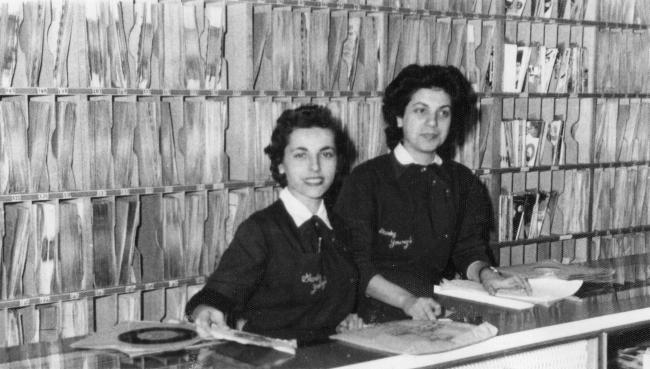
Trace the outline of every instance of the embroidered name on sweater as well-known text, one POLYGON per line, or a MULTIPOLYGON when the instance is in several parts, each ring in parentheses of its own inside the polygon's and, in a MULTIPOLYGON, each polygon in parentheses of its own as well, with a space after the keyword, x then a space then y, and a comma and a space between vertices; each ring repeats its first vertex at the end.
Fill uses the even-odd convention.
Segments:
POLYGON ((327 279, 320 274, 313 275, 310 273, 305 273, 301 278, 302 283, 311 284, 312 288, 310 294, 313 295, 320 290, 324 290, 327 283, 327 279))
POLYGON ((405 250, 408 249, 413 242, 411 235, 408 239, 399 240, 395 231, 391 231, 380 228, 378 232, 379 234, 390 237, 390 241, 388 246, 391 250, 392 248, 399 247, 405 250))

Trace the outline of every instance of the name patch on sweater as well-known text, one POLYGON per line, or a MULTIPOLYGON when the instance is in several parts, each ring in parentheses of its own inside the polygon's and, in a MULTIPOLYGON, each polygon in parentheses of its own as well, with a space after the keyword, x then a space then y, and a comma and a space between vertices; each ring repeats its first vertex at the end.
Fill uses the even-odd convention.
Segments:
POLYGON ((313 295, 320 290, 324 290, 325 286, 326 286, 327 282, 326 278, 320 274, 313 275, 310 273, 305 273, 301 278, 302 283, 311 284, 312 289, 310 294, 313 295))
POLYGON ((409 248, 413 242, 412 236, 406 239, 397 239, 397 232, 389 230, 385 230, 384 228, 380 228, 378 232, 381 235, 389 237, 390 241, 388 245, 389 248, 392 249, 396 247, 401 248, 405 250, 409 248))

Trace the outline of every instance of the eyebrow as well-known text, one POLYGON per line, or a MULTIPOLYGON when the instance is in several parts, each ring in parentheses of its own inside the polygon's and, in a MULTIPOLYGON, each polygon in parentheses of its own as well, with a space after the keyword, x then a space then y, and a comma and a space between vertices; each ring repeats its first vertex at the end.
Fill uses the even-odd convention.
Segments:
MULTIPOLYGON (((411 103, 411 106, 422 105, 428 107, 430 107, 430 105, 424 102, 420 101, 416 101, 415 103, 414 101, 412 105, 411 103)), ((451 108, 451 104, 446 104, 438 107, 438 109, 443 108, 447 108, 445 107, 451 108)))
MULTIPOLYGON (((321 148, 317 151, 331 150, 335 150, 337 149, 333 146, 325 146, 321 148)), ((306 147, 301 146, 291 149, 293 151, 299 151, 297 150, 304 151, 309 151, 306 147)))

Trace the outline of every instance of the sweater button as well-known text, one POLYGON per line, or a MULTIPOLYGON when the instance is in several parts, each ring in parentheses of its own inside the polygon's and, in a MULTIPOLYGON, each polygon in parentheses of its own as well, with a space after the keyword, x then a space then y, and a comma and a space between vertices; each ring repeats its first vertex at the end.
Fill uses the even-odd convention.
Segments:
POLYGON ((432 180, 432 184, 435 185, 437 184, 437 180, 433 179, 435 180, 432 180))
POLYGON ((449 239, 449 234, 445 233, 444 235, 443 233, 443 238, 448 239, 449 239))

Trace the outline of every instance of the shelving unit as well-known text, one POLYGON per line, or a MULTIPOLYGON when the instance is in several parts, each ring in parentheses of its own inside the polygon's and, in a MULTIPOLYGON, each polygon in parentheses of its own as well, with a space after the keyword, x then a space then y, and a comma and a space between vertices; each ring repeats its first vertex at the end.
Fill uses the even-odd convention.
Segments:
MULTIPOLYGON (((638 126, 650 123, 650 80, 650 57, 649 0, 635 0, 632 14, 612 13, 614 1, 574 1, 585 6, 583 17, 557 11, 566 1, 552 0, 550 17, 536 14, 533 0, 526 1, 520 14, 511 14, 504 0, 461 1, 385 0, 321 1, 141 0, 65 1, 0 1, 0 53, 5 56, 0 66, 0 333, 0 347, 78 335, 108 327, 123 319, 178 319, 187 297, 200 288, 241 221, 254 210, 274 201, 276 189, 263 154, 275 119, 285 108, 309 102, 327 105, 341 119, 360 153, 357 163, 385 152, 380 110, 382 90, 400 68, 412 62, 454 64, 466 73, 479 93, 482 122, 457 157, 484 180, 498 212, 500 195, 527 190, 559 191, 573 187, 578 175, 584 181, 577 191, 586 202, 575 226, 562 219, 542 227, 540 234, 532 238, 499 241, 496 231, 490 244, 504 266, 550 258, 578 262, 646 252, 645 240, 650 231, 650 217, 609 224, 596 217, 599 207, 614 208, 620 203, 597 200, 602 174, 611 172, 611 182, 631 171, 641 172, 650 169, 650 153, 604 156, 599 139, 623 130, 618 118, 598 113, 614 106, 639 104, 638 126), (502 91, 507 44, 585 48, 586 85, 563 92, 502 91), (545 159, 532 166, 501 167, 500 122, 513 119, 549 121, 560 117, 574 134, 566 138, 565 160, 554 164, 545 159), (611 65, 641 68, 640 73, 613 78, 611 65), (604 59, 598 48, 620 45, 622 58, 604 59)), ((558 199, 558 208, 567 212, 580 196, 568 194, 558 199)), ((642 204, 650 200, 650 191, 644 192, 642 204)), ((630 271, 618 270, 621 282, 630 271)))

